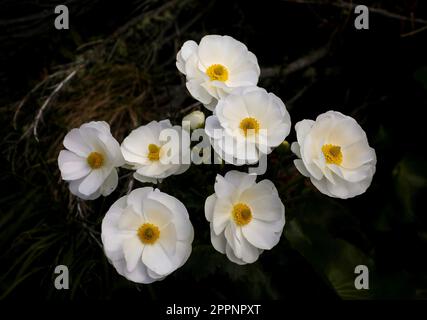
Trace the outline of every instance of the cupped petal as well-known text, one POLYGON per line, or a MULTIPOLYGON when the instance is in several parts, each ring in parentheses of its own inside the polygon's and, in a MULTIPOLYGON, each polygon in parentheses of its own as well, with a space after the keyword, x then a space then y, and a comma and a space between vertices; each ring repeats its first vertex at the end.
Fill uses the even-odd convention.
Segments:
POLYGON ((241 259, 237 258, 233 250, 227 242, 226 247, 226 255, 229 260, 239 265, 243 265, 247 263, 241 259))
POLYGON ((98 169, 96 169, 91 171, 88 176, 85 177, 82 181, 78 188, 78 191, 83 194, 88 196, 95 192, 99 190, 101 186, 110 173, 110 172, 102 168, 98 169))
POLYGON ((114 168, 105 180, 101 187, 101 193, 103 196, 107 196, 111 194, 117 187, 118 183, 118 176, 117 169, 114 168))
POLYGON ((89 174, 91 169, 88 164, 86 159, 71 152, 67 150, 61 150, 58 157, 58 164, 61 174, 62 179, 67 180, 76 180, 84 177, 89 174))
POLYGON ((176 63, 176 65, 178 69, 181 73, 186 74, 185 69, 185 64, 189 57, 197 51, 198 46, 196 42, 192 40, 187 40, 183 45, 180 50, 177 54, 176 63))
POLYGON ((248 174, 243 172, 235 171, 237 170, 234 170, 227 172, 224 177, 224 179, 228 181, 234 185, 240 192, 242 192, 251 187, 255 185, 257 175, 253 174, 248 174))
POLYGON ((213 218, 214 211, 215 205, 217 198, 215 193, 209 196, 208 196, 205 202, 204 208, 205 214, 207 221, 211 222, 213 218))
POLYGON ((278 193, 276 188, 270 180, 266 179, 255 184, 246 190, 241 194, 240 199, 242 202, 246 202, 257 201, 258 198, 262 198, 270 196, 273 196, 278 197, 278 193))
POLYGON ((219 252, 223 254, 225 254, 226 244, 227 242, 225 237, 223 233, 216 235, 213 229, 212 224, 210 229, 211 242, 214 248, 219 252))
POLYGON ((124 257, 126 261, 127 271, 130 272, 134 271, 136 267, 138 262, 141 258, 141 255, 143 251, 144 247, 144 246, 140 240, 136 236, 130 238, 123 241, 123 247, 124 257))
POLYGON ((294 160, 294 164, 297 169, 302 175, 306 177, 310 177, 310 174, 308 170, 307 170, 303 161, 299 159, 295 159, 297 160, 294 160))
POLYGON ((160 237, 158 241, 163 248, 167 254, 169 256, 174 255, 176 250, 177 234, 177 232, 174 224, 173 223, 169 223, 160 230, 160 237))
POLYGON ((189 79, 186 84, 186 86, 191 95, 197 100, 201 102, 206 105, 210 104, 212 101, 213 97, 208 92, 202 85, 201 86, 202 82, 200 79, 189 79))
POLYGON ((221 198, 218 198, 218 199, 215 204, 213 217, 212 220, 212 225, 215 232, 218 235, 223 232, 227 225, 230 221, 232 210, 232 204, 228 201, 221 198))
POLYGON ((251 209, 254 218, 259 220, 266 221, 276 221, 281 219, 284 215, 284 206, 279 197, 272 195, 262 197, 258 197, 254 199, 248 199, 247 203, 251 209))
POLYGON ((300 145, 305 141, 305 138, 312 128, 315 122, 312 120, 304 120, 297 122, 295 125, 295 130, 297 134, 297 140, 300 145))
POLYGON ((177 239, 181 241, 187 241, 192 242, 194 235, 194 231, 191 223, 189 219, 189 215, 187 210, 183 203, 176 198, 171 196, 156 189, 151 195, 150 193, 150 199, 154 199, 162 203, 166 207, 167 207, 172 214, 173 218, 173 224, 175 225, 177 232, 177 239))
POLYGON ((152 196, 155 192, 149 194, 147 198, 143 200, 142 208, 144 217, 147 222, 152 223, 160 228, 164 227, 172 220, 173 216, 172 212, 162 203, 153 199, 152 200, 152 196))
POLYGON ((242 227, 242 232, 245 238, 254 246, 260 249, 271 249, 279 242, 284 223, 284 221, 266 222, 257 219, 253 219, 250 223, 242 227))
POLYGON ((142 216, 143 212, 143 202, 153 190, 153 188, 151 187, 142 187, 144 188, 139 188, 132 191, 127 197, 127 204, 131 206, 135 212, 142 216))
POLYGON ((216 195, 219 199, 226 199, 230 201, 231 201, 235 198, 235 194, 237 190, 236 186, 223 177, 221 175, 217 174, 216 179, 214 186, 215 191, 216 195))
POLYGON ((82 135, 79 129, 75 128, 68 132, 64 138, 63 143, 64 146, 69 150, 80 156, 85 158, 89 155, 91 151, 90 147, 82 136, 82 135))
POLYGON ((100 189, 98 189, 94 192, 90 194, 87 195, 80 192, 79 190, 80 186, 86 177, 76 180, 73 180, 69 182, 69 189, 71 193, 84 200, 93 200, 97 198, 101 195, 100 189))
POLYGON ((178 267, 173 263, 167 253, 159 243, 153 243, 155 244, 145 246, 142 255, 142 262, 150 269, 156 273, 160 275, 167 275, 178 267))

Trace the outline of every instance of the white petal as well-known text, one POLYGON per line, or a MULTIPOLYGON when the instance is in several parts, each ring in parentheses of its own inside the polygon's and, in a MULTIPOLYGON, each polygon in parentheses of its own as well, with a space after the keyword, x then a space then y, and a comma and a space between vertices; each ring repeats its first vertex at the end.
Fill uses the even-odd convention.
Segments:
POLYGON ((268 196, 274 196, 278 197, 278 193, 276 188, 270 180, 266 179, 259 182, 252 186, 248 189, 243 192, 240 198, 242 202, 252 201, 256 201, 258 198, 262 198, 268 196))
POLYGON ((232 248, 233 252, 237 258, 241 259, 242 255, 242 248, 241 244, 242 238, 241 229, 237 227, 236 227, 235 223, 229 223, 226 227, 224 233, 224 235, 226 239, 228 245, 232 248))
POLYGON ((190 255, 192 250, 191 241, 177 241, 175 255, 171 256, 170 256, 172 263, 175 267, 175 269, 181 267, 188 259, 190 255))
POLYGON ((93 200, 97 198, 101 195, 100 189, 99 189, 92 193, 87 195, 80 192, 79 193, 79 188, 81 184, 85 178, 81 178, 83 179, 74 180, 70 181, 69 185, 69 189, 71 193, 75 195, 84 200, 93 200))
POLYGON ((160 230, 160 237, 158 240, 161 245, 166 252, 168 256, 174 255, 176 250, 177 235, 176 232, 175 226, 171 223, 164 227, 160 230))
POLYGON ((224 179, 230 182, 240 191, 238 192, 242 192, 251 187, 255 185, 256 177, 258 177, 254 174, 249 174, 233 170, 228 172, 224 175, 224 179))
POLYGON ((270 196, 258 197, 252 199, 246 202, 250 207, 254 218, 264 221, 275 221, 279 220, 283 217, 284 213, 284 206, 279 197, 272 195, 268 195, 270 196))
POLYGON ((193 241, 194 231, 191 223, 189 219, 189 215, 187 210, 181 201, 176 198, 171 196, 156 189, 150 196, 151 199, 154 199, 160 202, 169 209, 173 216, 173 223, 177 231, 177 239, 180 240, 191 242, 193 241))
POLYGON ((304 141, 306 136, 310 131, 315 122, 312 120, 303 120, 295 124, 295 130, 297 134, 297 140, 299 143, 300 144, 304 141))
POLYGON ((148 284, 153 282, 157 280, 152 278, 148 275, 147 271, 147 267, 139 260, 135 268, 131 273, 127 269, 127 264, 125 259, 120 259, 122 260, 112 261, 112 262, 118 273, 123 276, 129 280, 137 283, 141 283, 148 284))
POLYGON ((196 52, 198 46, 196 42, 192 40, 187 40, 183 45, 177 55, 177 60, 176 65, 178 69, 181 73, 185 74, 185 64, 188 59, 192 54, 196 52))
POLYGON ((119 219, 117 224, 117 228, 120 230, 127 231, 134 231, 134 235, 136 232, 140 226, 144 223, 144 220, 142 216, 133 210, 133 207, 129 206, 123 210, 123 212, 119 219))
POLYGON ((239 265, 243 265, 247 263, 243 261, 243 260, 236 257, 234 253, 232 248, 227 243, 226 248, 226 255, 229 260, 239 265))
POLYGON ((253 245, 258 248, 263 249, 270 249, 274 247, 278 243, 280 239, 281 232, 278 233, 274 231, 277 227, 273 223, 269 223, 261 221, 256 219, 252 219, 250 223, 242 227, 242 231, 245 238, 253 245))
POLYGON ((329 143, 341 146, 342 148, 350 145, 362 140, 362 141, 366 141, 366 134, 360 126, 354 119, 350 117, 346 117, 346 119, 337 122, 331 131, 328 138, 328 143, 329 143))
POLYGON ((116 168, 115 170, 114 168, 106 179, 101 187, 101 193, 103 196, 107 196, 111 194, 117 187, 118 183, 118 176, 116 168))
POLYGON ((67 180, 76 180, 84 177, 89 174, 91 169, 88 164, 85 158, 79 156, 69 151, 65 150, 61 150, 58 157, 58 164, 61 174, 62 179, 67 180))
POLYGON ((342 165, 344 168, 353 169, 357 168, 361 166, 370 162, 374 164, 376 163, 376 157, 375 150, 368 145, 367 141, 363 141, 363 140, 343 148, 342 149, 343 158, 342 165))
POLYGON ((241 241, 240 244, 242 248, 242 260, 247 263, 251 263, 255 262, 258 258, 262 251, 262 250, 257 248, 248 242, 245 238, 246 237, 241 237, 241 241))
POLYGON ((227 225, 230 221, 232 211, 232 207, 231 203, 223 199, 217 199, 216 203, 215 204, 213 216, 212 221, 212 225, 215 232, 218 235, 223 232, 223 231, 227 225))
POLYGON ((214 248, 219 252, 225 255, 226 241, 224 234, 222 233, 218 235, 216 235, 214 231, 212 225, 210 233, 211 237, 211 242, 214 248))
POLYGON ((211 222, 213 217, 214 209, 217 198, 215 194, 215 193, 207 197, 204 208, 205 214, 207 221, 211 222))
POLYGON ((227 127, 235 129, 239 127, 241 121, 245 118, 250 116, 248 112, 247 107, 245 103, 245 99, 240 95, 235 95, 233 94, 228 96, 224 99, 220 100, 219 101, 215 109, 216 110, 216 114, 220 123, 227 127))
POLYGON ((297 157, 301 158, 300 147, 298 142, 293 142, 291 145, 291 150, 297 157))
POLYGON ((173 271, 177 266, 173 265, 171 260, 165 251, 160 244, 156 243, 154 244, 145 246, 142 255, 142 261, 148 268, 152 270, 156 273, 160 275, 165 275, 173 271))
POLYGON ((191 80, 187 81, 186 86, 191 95, 197 100, 203 103, 204 104, 209 104, 211 103, 213 98, 212 97, 206 90, 206 89, 201 86, 201 84, 200 80, 196 79, 189 79, 191 80))
POLYGON ((144 188, 139 188, 132 191, 127 197, 127 204, 133 207, 134 211, 141 215, 142 215, 143 211, 142 206, 143 206, 143 202, 153 190, 153 188, 149 187, 142 187, 144 188))
POLYGON ((64 138, 63 145, 69 150, 77 154, 78 155, 86 158, 89 154, 91 150, 90 146, 86 143, 85 139, 83 138, 79 129, 72 129, 64 138))
POLYGON ((150 193, 147 198, 143 200, 143 204, 142 208, 146 221, 154 224, 161 228, 167 225, 171 221, 173 216, 171 211, 164 205, 158 201, 152 199, 150 193))
POLYGON ((236 191, 236 187, 231 183, 228 181, 223 177, 217 173, 215 185, 214 186, 215 192, 218 198, 231 199, 232 199, 236 191))
POLYGON ((137 264, 141 257, 144 247, 141 241, 136 236, 131 238, 127 239, 123 242, 123 250, 128 272, 131 272, 136 268, 137 264))
POLYGON ((294 164, 297 169, 303 176, 308 177, 310 176, 310 174, 306 168, 303 161, 299 159, 295 159, 294 162, 294 164))
POLYGON ((85 178, 82 181, 78 189, 79 192, 85 195, 89 195, 97 191, 103 183, 107 176, 106 171, 106 170, 102 169, 96 169, 91 171, 89 175, 85 178))

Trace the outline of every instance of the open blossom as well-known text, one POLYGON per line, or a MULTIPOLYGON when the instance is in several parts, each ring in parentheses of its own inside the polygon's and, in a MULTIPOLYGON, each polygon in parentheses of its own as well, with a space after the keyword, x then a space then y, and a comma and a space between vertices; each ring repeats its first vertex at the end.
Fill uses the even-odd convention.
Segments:
POLYGON ((215 186, 215 193, 207 198, 205 204, 205 211, 206 219, 210 222, 211 236, 211 242, 216 250, 226 255, 233 263, 242 264, 255 262, 263 251, 271 249, 279 242, 285 222, 285 208, 279 197, 277 190, 271 180, 262 180, 256 184, 256 176, 236 171, 229 171, 224 177, 217 175, 215 186))
POLYGON ((225 161, 237 165, 257 163, 263 154, 269 154, 272 150, 283 142, 290 132, 291 124, 290 116, 282 100, 273 94, 259 87, 250 87, 238 90, 219 101, 217 106, 213 115, 207 118, 205 128, 207 134, 210 138, 214 149, 225 161))
POLYGON ((75 195, 86 200, 93 200, 101 195, 106 196, 117 188, 118 180, 117 167, 123 166, 124 162, 119 143, 114 138, 111 134, 109 125, 103 121, 95 121, 84 124, 79 128, 72 129, 64 138, 63 144, 67 150, 60 151, 58 159, 58 165, 61 172, 61 178, 69 182, 69 190, 75 195))
POLYGON ((119 274, 134 282, 141 283, 150 283, 161 280, 184 264, 190 255, 194 232, 185 206, 177 199, 156 189, 146 187, 133 190, 130 194, 121 198, 114 203, 105 215, 102 224, 102 241, 106 255, 119 274))
POLYGON ((180 126, 172 126, 169 120, 164 120, 159 122, 153 121, 132 131, 124 140, 121 146, 122 153, 128 165, 136 170, 133 177, 142 182, 150 182, 155 183, 171 175, 181 174, 189 168, 190 140, 187 132, 182 130, 180 126))
POLYGON ((376 155, 374 149, 369 146, 365 132, 354 119, 339 112, 329 111, 318 116, 316 121, 308 120, 301 121, 296 124, 297 142, 292 143, 291 149, 300 159, 294 160, 295 165, 302 175, 309 177, 315 187, 325 194, 330 196, 344 199, 356 196, 365 192, 371 183, 375 171, 376 161, 376 155))
POLYGON ((207 35, 201 39, 199 45, 192 40, 186 41, 177 55, 176 65, 180 72, 186 75, 187 82, 186 85, 191 95, 196 99, 201 102, 210 110, 214 110, 218 100, 223 98, 235 89, 241 87, 254 86, 257 84, 260 72, 256 56, 242 43, 229 36, 211 35, 207 35))

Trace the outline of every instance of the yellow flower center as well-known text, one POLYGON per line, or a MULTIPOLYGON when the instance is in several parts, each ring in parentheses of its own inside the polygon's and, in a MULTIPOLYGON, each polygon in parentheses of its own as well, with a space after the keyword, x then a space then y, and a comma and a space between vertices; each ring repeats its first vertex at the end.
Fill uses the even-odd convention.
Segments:
POLYGON ((153 244, 156 242, 160 235, 160 231, 158 227, 157 226, 150 223, 144 223, 144 224, 140 226, 137 232, 139 238, 143 244, 153 244))
POLYGON ((215 80, 224 82, 228 80, 228 71, 226 67, 220 64, 214 64, 207 68, 206 73, 209 77, 211 81, 214 81, 215 80))
POLYGON ((93 169, 97 169, 101 167, 103 165, 104 161, 104 157, 101 153, 95 152, 91 152, 87 158, 87 162, 89 166, 93 169))
POLYGON ((252 219, 252 214, 251 210, 246 204, 242 203, 238 203, 233 206, 232 215, 235 223, 239 226, 243 226, 248 224, 252 219))
POLYGON ((151 161, 158 161, 160 157, 160 147, 154 144, 149 144, 148 149, 149 153, 148 154, 148 159, 151 161))
POLYGON ((326 163, 339 165, 342 163, 343 157, 340 146, 338 146, 330 144, 326 144, 322 146, 322 151, 326 160, 326 163))
POLYGON ((252 117, 247 117, 249 118, 244 118, 240 123, 240 129, 243 130, 243 131, 246 137, 248 134, 249 133, 253 133, 257 134, 259 130, 259 123, 256 119, 252 117))

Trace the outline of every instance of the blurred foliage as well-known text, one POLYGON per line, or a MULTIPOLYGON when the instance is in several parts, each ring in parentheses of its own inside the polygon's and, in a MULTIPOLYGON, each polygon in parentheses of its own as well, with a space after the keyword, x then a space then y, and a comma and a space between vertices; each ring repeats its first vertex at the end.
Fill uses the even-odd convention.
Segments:
MULTIPOLYGON (((426 126, 420 112, 427 104, 426 49, 423 45, 427 32, 410 33, 424 25, 407 17, 427 18, 425 5, 417 1, 369 1, 367 5, 378 10, 370 14, 370 31, 355 31, 349 2, 270 1, 262 5, 245 1, 135 0, 119 6, 99 1, 70 1, 70 31, 53 30, 53 1, 29 6, 9 0, 1 4, 1 13, 11 15, 2 22, 0 68, 1 141, 0 251, 0 297, 42 299, 128 298, 165 299, 244 299, 323 298, 340 299, 395 298, 427 298, 427 210, 425 201, 427 174, 425 153, 426 126), (264 252, 255 264, 238 267, 212 248, 203 209, 205 198, 212 193, 215 174, 228 172, 232 166, 193 166, 184 175, 169 177, 158 187, 183 201, 188 209, 196 232, 192 255, 185 265, 163 281, 149 285, 136 285, 119 276, 104 256, 100 241, 100 222, 114 200, 143 185, 133 180, 130 171, 122 169, 118 188, 110 197, 84 202, 69 194, 66 184, 61 181, 56 161, 64 136, 70 129, 90 120, 105 120, 111 124, 113 135, 120 141, 134 128, 151 120, 167 118, 178 125, 183 116, 195 108, 205 111, 186 91, 183 79, 175 68, 175 54, 186 39, 197 40, 208 33, 229 34, 244 42, 257 56, 262 69, 260 85, 280 96, 286 103, 294 123, 305 118, 313 118, 332 108, 355 117, 366 131, 371 145, 376 149, 378 160, 377 171, 372 185, 364 195, 344 201, 323 196, 295 170, 288 145, 282 145, 269 156, 267 177, 274 182, 285 205, 287 222, 281 241, 273 250, 264 252), (57 291, 53 285, 54 267, 63 263, 70 268, 70 290, 57 291), (354 267, 365 263, 370 269, 370 291, 354 289, 354 267), (70 75, 60 91, 52 96, 54 89, 70 75)), ((292 132, 288 141, 296 140, 292 132)))

